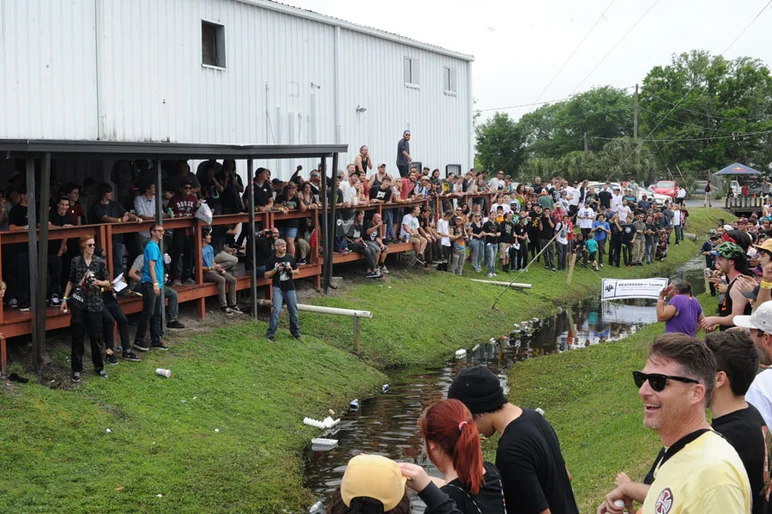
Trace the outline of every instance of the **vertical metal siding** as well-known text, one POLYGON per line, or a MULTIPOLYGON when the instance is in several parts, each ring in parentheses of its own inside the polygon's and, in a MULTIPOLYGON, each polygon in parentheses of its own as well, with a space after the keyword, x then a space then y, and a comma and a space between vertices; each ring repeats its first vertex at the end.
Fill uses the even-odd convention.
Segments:
POLYGON ((0 83, 0 138, 44 138, 97 139, 94 19, 94 1, 53 2, 42 0, 0 0, 0 68, 4 76, 0 83))
MULTIPOLYGON (((195 143, 258 144, 331 142, 335 141, 334 26, 232 0, 134 0, 127 2, 104 0, 72 0, 66 4, 41 0, 1 0, 0 69, 6 70, 7 78, 0 82, 1 106, 5 117, 0 137, 169 141, 195 143), (226 70, 201 67, 201 20, 216 22, 225 27, 226 70), (99 74, 101 133, 97 121, 97 67, 99 74), (97 34, 101 60, 96 62, 97 34)), ((413 131, 412 154, 428 166, 441 168, 450 163, 469 167, 470 122, 467 78, 469 62, 349 30, 340 29, 341 141, 349 144, 351 151, 340 159, 341 167, 353 159, 362 143, 369 145, 375 164, 385 162, 395 172, 396 143, 406 127, 413 131), (419 58, 420 90, 404 87, 403 60, 405 55, 419 58), (442 72, 445 65, 457 68, 457 97, 444 95, 442 72), (357 104, 367 108, 366 113, 356 113, 357 104)), ((266 163, 285 178, 294 171, 295 163, 266 163)), ((317 164, 310 160, 302 163, 306 169, 317 164)))

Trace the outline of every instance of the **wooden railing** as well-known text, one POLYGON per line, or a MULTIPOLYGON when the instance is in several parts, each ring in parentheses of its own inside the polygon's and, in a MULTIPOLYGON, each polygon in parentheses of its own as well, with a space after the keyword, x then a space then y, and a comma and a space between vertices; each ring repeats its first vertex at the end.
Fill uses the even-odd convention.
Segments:
MULTIPOLYGON (((148 230, 153 221, 148 221, 141 223, 118 223, 49 228, 48 241, 59 241, 63 239, 73 239, 88 235, 94 236, 97 244, 103 249, 111 279, 114 279, 112 261, 113 251, 112 236, 117 235, 132 234, 148 230)), ((194 218, 164 218, 163 225, 166 229, 194 228, 194 252, 195 286, 191 286, 178 293, 180 303, 195 301, 197 314, 203 319, 205 313, 204 305, 206 298, 217 294, 213 284, 203 282, 202 247, 201 233, 206 224, 194 218)), ((289 219, 311 219, 313 229, 321 229, 321 208, 313 207, 304 212, 294 211, 283 213, 277 209, 255 212, 256 227, 272 227, 278 221, 289 219)), ((442 200, 452 200, 452 197, 435 197, 398 203, 359 204, 352 209, 376 212, 382 215, 386 210, 403 209, 418 205, 429 207, 433 201, 435 220, 442 216, 442 200)), ((320 285, 324 258, 322 254, 321 231, 317 231, 317 244, 312 249, 309 262, 301 268, 300 278, 311 278, 318 289, 320 285)), ((20 325, 12 330, 0 329, 8 337, 32 332, 29 313, 16 313, 9 319, 0 301, 0 327, 11 324, 20 325)), ((248 225, 250 216, 246 213, 213 216, 212 226, 234 225, 240 223, 248 225)), ((46 313, 47 329, 63 328, 69 326, 69 315, 48 309, 46 313)), ((0 232, 0 250, 5 245, 28 242, 28 231, 0 232)), ((349 262, 363 258, 357 254, 345 256, 333 255, 333 263, 349 262)), ((124 308, 128 313, 141 311, 141 302, 128 300, 124 308)), ((493 194, 464 195, 463 201, 471 202, 473 198, 488 198, 489 204, 493 201, 493 194)), ((250 276, 239 276, 238 281, 238 290, 248 289, 250 285, 250 276)), ((406 251, 412 245, 398 245, 390 253, 406 251)), ((268 285, 271 281, 263 279, 257 281, 258 286, 268 285)), ((2 256, 0 251, 0 277, 4 276, 2 256)), ((270 287, 265 297, 270 298, 270 287)), ((394 219, 396 225, 402 220, 394 219)))

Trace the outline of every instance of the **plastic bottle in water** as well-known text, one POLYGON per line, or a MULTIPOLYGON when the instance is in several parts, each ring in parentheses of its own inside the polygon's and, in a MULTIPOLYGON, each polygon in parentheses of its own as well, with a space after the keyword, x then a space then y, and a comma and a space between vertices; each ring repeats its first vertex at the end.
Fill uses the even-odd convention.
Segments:
POLYGON ((353 411, 357 411, 359 408, 359 400, 357 399, 355 399, 350 402, 350 409, 353 411))
POLYGON ((318 501, 313 505, 311 507, 309 510, 309 514, 320 514, 322 513, 324 508, 323 505, 322 500, 318 501))

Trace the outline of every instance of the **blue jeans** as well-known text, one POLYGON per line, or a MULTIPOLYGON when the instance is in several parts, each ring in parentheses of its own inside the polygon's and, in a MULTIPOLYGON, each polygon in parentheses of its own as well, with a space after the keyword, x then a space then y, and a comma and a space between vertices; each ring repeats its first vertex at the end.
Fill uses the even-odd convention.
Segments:
POLYGON ((279 230, 280 236, 281 238, 285 238, 290 237, 288 238, 296 239, 297 238, 298 230, 295 226, 291 228, 280 228, 279 230))
POLYGON ((113 257, 112 261, 113 267, 113 278, 117 277, 119 274, 123 273, 123 266, 124 252, 125 248, 123 242, 123 235, 118 235, 112 236, 112 247, 113 257))
POLYGON ((684 238, 682 225, 675 225, 674 229, 675 235, 675 243, 679 245, 679 241, 683 240, 684 238))
POLYGON ((471 239, 470 243, 472 251, 472 262, 473 268, 477 271, 481 269, 481 263, 485 249, 484 248, 484 241, 480 239, 471 239))
POLYGON ((179 315, 178 298, 176 290, 170 287, 164 286, 164 293, 165 297, 168 301, 168 304, 166 310, 167 323, 177 320, 179 315))
POLYGON ((647 264, 651 264, 652 260, 651 255, 652 257, 652 249, 654 245, 654 243, 649 243, 648 240, 645 244, 645 256, 646 262, 647 264))
POLYGON ((283 291, 278 287, 272 287, 273 297, 273 306, 268 330, 266 336, 271 338, 275 334, 277 327, 282 304, 286 303, 290 319, 290 331, 293 336, 300 336, 296 290, 283 291))
POLYGON ((334 251, 340 251, 338 250, 348 249, 348 243, 345 237, 341 236, 336 236, 334 239, 334 251))
POLYGON ((396 239, 394 232, 393 210, 389 209, 383 211, 383 219, 386 226, 386 239, 396 239))
POLYGON ((486 265, 489 273, 495 273, 496 259, 497 248, 497 244, 493 244, 487 243, 485 246, 485 257, 486 265))

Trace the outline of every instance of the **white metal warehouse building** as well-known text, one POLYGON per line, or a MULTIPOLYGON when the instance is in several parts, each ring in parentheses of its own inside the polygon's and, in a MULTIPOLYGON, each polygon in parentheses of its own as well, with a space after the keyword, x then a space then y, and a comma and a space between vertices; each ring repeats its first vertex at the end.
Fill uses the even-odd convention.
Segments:
MULTIPOLYGON (((471 56, 267 0, 0 0, 0 70, 0 138, 31 139, 70 139, 225 144, 349 144, 349 153, 341 156, 340 168, 352 161, 361 145, 368 145, 375 165, 383 161, 396 174, 396 146, 405 128, 412 131, 411 151, 414 161, 444 171, 449 164, 465 170, 473 165, 471 56)), ((280 177, 287 178, 298 162, 268 163, 280 177)), ((318 163, 302 162, 306 170, 318 163)))

